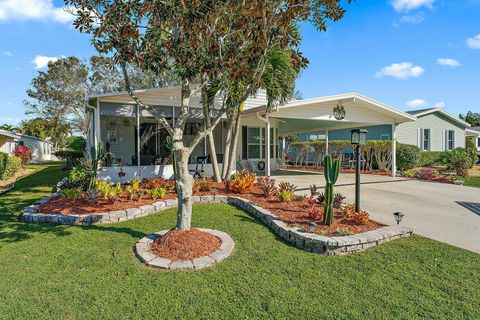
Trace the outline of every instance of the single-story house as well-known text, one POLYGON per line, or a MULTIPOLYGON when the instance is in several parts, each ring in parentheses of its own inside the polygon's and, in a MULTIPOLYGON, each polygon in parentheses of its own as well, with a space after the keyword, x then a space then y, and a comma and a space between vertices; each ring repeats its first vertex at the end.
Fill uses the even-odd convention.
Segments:
POLYGON ((476 146, 478 151, 479 157, 480 159, 480 127, 472 127, 466 129, 466 135, 467 139, 472 139, 476 146))
POLYGON ((31 163, 41 163, 50 161, 54 160, 54 156, 52 155, 53 143, 49 141, 32 136, 28 135, 20 134, 0 129, 0 151, 9 154, 13 154, 14 149, 18 145, 22 146, 26 146, 31 150, 32 156, 31 163))
MULTIPOLYGON (((326 131, 370 127, 378 125, 389 126, 391 135, 396 139, 397 128, 403 123, 416 121, 416 117, 357 93, 352 93, 293 101, 266 113, 266 91, 261 90, 247 100, 242 115, 241 128, 236 156, 241 164, 247 163, 254 166, 256 162, 262 161, 266 162, 266 174, 269 175, 271 170, 276 170, 280 146, 284 147, 285 138, 279 147, 279 138, 294 134, 321 131, 326 131)), ((111 153, 112 159, 109 167, 103 167, 100 171, 99 176, 113 181, 126 180, 136 176, 142 177, 161 176, 169 178, 174 172, 168 160, 168 151, 165 147, 166 131, 149 112, 138 107, 127 93, 113 93, 93 96, 89 97, 87 109, 90 117, 90 124, 87 140, 88 146, 97 145, 101 140, 111 153), (119 178, 120 166, 125 174, 124 178, 119 178)), ((172 124, 179 113, 180 101, 180 87, 171 87, 136 91, 141 101, 154 107, 157 113, 163 114, 172 124)), ((190 100, 190 118, 187 123, 185 138, 187 142, 192 139, 202 120, 202 112, 199 96, 192 96, 190 100)), ((213 132, 218 160, 221 167, 225 149, 226 121, 222 120, 213 132)), ((194 157, 208 155, 207 145, 205 141, 197 146, 193 152, 190 167, 195 168, 194 157)), ((205 168, 207 174, 212 175, 211 165, 207 164, 205 168)), ((396 168, 394 156, 392 167, 396 168)))
MULTIPOLYGON (((465 141, 467 136, 478 137, 478 132, 471 130, 472 129, 468 123, 440 108, 430 108, 428 109, 414 110, 405 112, 415 117, 415 121, 402 123, 397 126, 396 140, 401 143, 415 145, 424 151, 437 151, 452 150, 459 147, 465 147, 465 141)), ((391 140, 392 136, 392 127, 389 125, 377 125, 375 126, 365 127, 368 131, 367 136, 367 140, 391 140)), ((350 130, 336 130, 327 132, 329 140, 350 140, 350 130)), ((322 132, 315 132, 299 135, 300 141, 305 141, 321 139, 325 139, 326 131, 322 132)), ((476 142, 478 146, 478 138, 476 142)))

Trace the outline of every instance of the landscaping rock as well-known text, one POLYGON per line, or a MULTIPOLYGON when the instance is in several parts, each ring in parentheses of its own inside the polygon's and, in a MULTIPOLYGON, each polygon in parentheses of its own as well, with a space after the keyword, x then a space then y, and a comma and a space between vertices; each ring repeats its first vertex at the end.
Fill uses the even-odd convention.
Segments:
POLYGON ((178 205, 178 199, 169 199, 164 202, 166 202, 166 206, 169 207, 173 207, 178 205))
POLYGON ((168 269, 170 266, 172 262, 171 260, 159 257, 156 257, 147 263, 148 266, 150 266, 163 269, 168 269))
POLYGON ((210 257, 207 256, 203 257, 191 260, 195 269, 202 269, 214 265, 216 261, 210 257))
POLYGON ((194 267, 192 261, 188 260, 179 260, 181 261, 176 261, 172 262, 169 266, 169 269, 173 270, 178 269, 193 269, 194 267))
POLYGON ((155 210, 154 206, 150 205, 145 205, 140 207, 141 213, 143 215, 147 215, 151 214, 155 212, 155 210))
POLYGON ((162 209, 166 207, 166 205, 165 201, 158 201, 160 202, 156 202, 153 204, 155 212, 161 211, 162 209))
POLYGON ((109 213, 110 221, 120 221, 121 219, 125 219, 127 216, 126 211, 124 210, 119 210, 115 211, 110 211, 109 213))
POLYGON ((127 218, 134 218, 136 216, 142 215, 142 210, 138 208, 131 208, 129 209, 125 209, 127 218))

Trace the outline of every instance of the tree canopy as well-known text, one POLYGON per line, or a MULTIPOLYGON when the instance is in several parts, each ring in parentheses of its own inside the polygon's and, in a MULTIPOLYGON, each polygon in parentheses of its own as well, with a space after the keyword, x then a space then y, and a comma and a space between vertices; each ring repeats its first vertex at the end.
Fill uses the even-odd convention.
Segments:
POLYGON ((468 123, 473 127, 480 127, 480 113, 472 112, 473 111, 468 111, 466 115, 460 114, 460 118, 468 123))

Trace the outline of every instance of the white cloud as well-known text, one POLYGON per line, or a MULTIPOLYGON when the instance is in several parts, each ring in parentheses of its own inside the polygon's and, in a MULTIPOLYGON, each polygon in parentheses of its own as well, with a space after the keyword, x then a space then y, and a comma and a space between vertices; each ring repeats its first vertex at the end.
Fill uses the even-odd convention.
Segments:
POLYGON ((446 58, 439 58, 438 60, 437 58, 437 63, 444 66, 451 67, 457 67, 461 66, 461 63, 458 61, 454 59, 446 58))
POLYGON ((403 62, 401 63, 395 63, 385 67, 376 73, 375 77, 380 78, 384 76, 389 76, 393 77, 397 79, 406 79, 414 77, 418 77, 426 71, 422 67, 418 66, 414 66, 411 62, 403 62))
POLYGON ((480 34, 478 34, 475 36, 467 39, 467 45, 469 48, 476 49, 480 49, 480 34))
POLYGON ((406 105, 410 108, 414 109, 424 107, 427 105, 427 101, 426 101, 422 99, 414 99, 412 100, 407 102, 406 105))
POLYGON ((425 19, 424 15, 422 14, 416 14, 414 15, 405 15, 401 17, 399 21, 402 23, 413 24, 418 24, 422 23, 425 19))
POLYGON ((13 53, 12 52, 7 50, 8 51, 4 51, 3 54, 4 56, 8 56, 9 57, 13 56, 13 53))
POLYGON ((391 3, 394 8, 397 12, 406 12, 417 9, 422 7, 433 8, 433 3, 437 0, 392 0, 391 3))
POLYGON ((432 108, 444 108, 446 106, 445 102, 438 102, 432 106, 434 107, 432 108))
POLYGON ((31 62, 35 65, 35 69, 40 69, 45 68, 48 64, 48 63, 53 61, 53 62, 58 60, 58 57, 51 57, 39 55, 37 55, 31 62))
POLYGON ((55 21, 57 22, 66 23, 73 21, 74 17, 62 7, 55 7, 52 0, 0 0, 0 21, 25 20, 55 21))

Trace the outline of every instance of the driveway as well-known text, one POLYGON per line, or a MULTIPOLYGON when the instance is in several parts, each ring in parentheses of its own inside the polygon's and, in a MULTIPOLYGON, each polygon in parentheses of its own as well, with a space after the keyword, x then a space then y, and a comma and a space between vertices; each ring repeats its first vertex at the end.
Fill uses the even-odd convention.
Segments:
MULTIPOLYGON (((372 218, 379 222, 390 225, 394 223, 393 213, 399 211, 405 214, 402 225, 414 227, 416 234, 472 251, 480 253, 480 189, 476 188, 391 177, 372 175, 361 175, 361 207, 369 212, 372 218)), ((322 174, 290 171, 284 172, 274 172, 274 178, 278 181, 287 181, 299 186, 298 194, 309 194, 309 185, 316 184, 323 187, 325 182, 322 174)), ((346 202, 354 203, 355 181, 354 174, 341 174, 335 188, 335 192, 340 192, 347 197, 346 202)))

